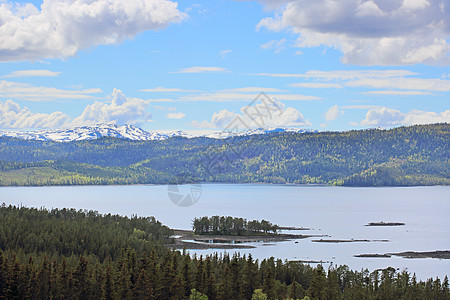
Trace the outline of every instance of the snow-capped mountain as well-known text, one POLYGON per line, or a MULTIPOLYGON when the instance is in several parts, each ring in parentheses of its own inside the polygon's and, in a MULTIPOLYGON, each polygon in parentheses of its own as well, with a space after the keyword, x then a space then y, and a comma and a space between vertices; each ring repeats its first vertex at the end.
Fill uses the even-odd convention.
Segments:
POLYGON ((204 137, 220 139, 236 136, 243 136, 259 134, 264 134, 278 132, 295 132, 297 133, 312 132, 311 130, 300 129, 296 128, 288 128, 270 127, 254 129, 237 133, 233 132, 217 132, 206 134, 193 135, 182 131, 153 131, 149 132, 137 127, 130 125, 121 126, 113 124, 96 124, 98 125, 76 127, 72 129, 44 129, 33 131, 20 131, 0 130, 0 137, 12 137, 29 140, 53 141, 64 142, 86 140, 96 139, 102 137, 113 137, 134 140, 148 141, 149 140, 164 140, 173 137, 184 137, 188 138, 199 137, 204 137))

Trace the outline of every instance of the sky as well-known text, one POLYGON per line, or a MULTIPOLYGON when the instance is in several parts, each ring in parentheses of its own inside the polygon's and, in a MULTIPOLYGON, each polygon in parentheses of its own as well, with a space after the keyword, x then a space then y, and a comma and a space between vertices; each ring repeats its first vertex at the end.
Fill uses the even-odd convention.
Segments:
POLYGON ((281 126, 333 131, 379 127, 388 128, 405 125, 450 122, 450 2, 446 0, 267 0, 252 1, 238 0, 171 1, 167 0, 71 0, 15 1, 0 0, 0 129, 31 130, 41 128, 68 128, 100 123, 131 124, 147 130, 221 131, 236 118, 246 119, 246 109, 262 91, 282 112, 264 122, 263 126, 281 126))

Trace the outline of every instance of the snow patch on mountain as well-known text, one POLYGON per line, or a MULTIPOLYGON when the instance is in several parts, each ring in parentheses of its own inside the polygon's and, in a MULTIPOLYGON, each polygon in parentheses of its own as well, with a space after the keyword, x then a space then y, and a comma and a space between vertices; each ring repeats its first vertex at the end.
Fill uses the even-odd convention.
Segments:
POLYGON ((293 128, 267 127, 238 132, 228 132, 226 131, 210 133, 201 135, 193 135, 180 130, 176 131, 146 131, 138 127, 130 125, 121 126, 114 124, 98 124, 93 126, 86 126, 76 127, 72 129, 44 129, 32 131, 22 131, 0 130, 0 137, 11 137, 29 140, 68 142, 73 141, 90 140, 105 137, 111 137, 142 141, 157 140, 163 140, 174 137, 183 137, 187 138, 202 137, 221 139, 237 136, 244 136, 260 134, 264 134, 282 132, 293 132, 297 133, 314 132, 314 131, 305 129, 293 128))

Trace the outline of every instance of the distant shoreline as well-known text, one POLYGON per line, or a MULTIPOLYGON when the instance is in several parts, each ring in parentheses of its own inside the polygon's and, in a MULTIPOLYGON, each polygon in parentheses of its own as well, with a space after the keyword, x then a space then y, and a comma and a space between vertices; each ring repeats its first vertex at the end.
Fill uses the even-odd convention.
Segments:
MULTIPOLYGON (((450 185, 405 185, 391 186, 393 185, 385 186, 356 186, 334 185, 321 183, 319 184, 305 184, 283 183, 267 183, 263 182, 259 183, 250 183, 220 182, 202 182, 196 183, 188 183, 178 184, 176 185, 182 186, 194 184, 207 185, 251 185, 258 186, 262 185, 273 186, 303 187, 327 187, 350 188, 404 188, 427 187, 449 187, 450 185)), ((41 187, 82 187, 99 186, 103 187, 116 186, 167 186, 173 184, 167 183, 163 184, 151 183, 122 184, 114 183, 116 184, 69 184, 71 185, 63 184, 57 184, 29 185, 0 185, 0 189, 3 188, 19 188, 28 187, 32 188, 41 187)))

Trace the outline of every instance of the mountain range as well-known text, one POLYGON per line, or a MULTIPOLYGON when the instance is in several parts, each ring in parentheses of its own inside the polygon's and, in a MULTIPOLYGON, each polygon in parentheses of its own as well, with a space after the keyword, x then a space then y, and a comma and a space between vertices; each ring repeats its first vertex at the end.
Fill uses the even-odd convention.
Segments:
POLYGON ((122 126, 114 124, 97 124, 92 126, 82 126, 69 129, 43 129, 32 131, 22 131, 0 130, 0 137, 11 137, 29 140, 52 141, 65 142, 87 140, 91 140, 103 137, 112 137, 125 139, 142 141, 159 140, 165 140, 172 137, 183 137, 187 138, 204 137, 220 139, 238 136, 243 136, 260 134, 290 132, 300 133, 309 132, 316 132, 311 130, 295 128, 277 127, 268 127, 252 129, 239 132, 221 131, 205 134, 194 135, 180 130, 174 131, 146 131, 138 127, 131 125, 126 125, 122 126))

